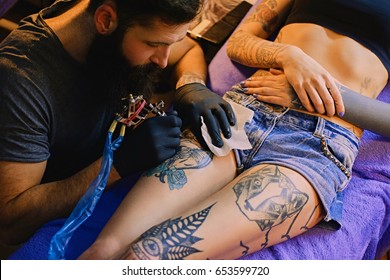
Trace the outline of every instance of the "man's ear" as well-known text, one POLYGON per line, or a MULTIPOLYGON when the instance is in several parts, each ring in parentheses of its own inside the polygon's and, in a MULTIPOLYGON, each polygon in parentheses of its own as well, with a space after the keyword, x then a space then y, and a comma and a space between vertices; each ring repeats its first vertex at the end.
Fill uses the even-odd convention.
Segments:
POLYGON ((97 32, 101 34, 102 35, 108 35, 112 33, 117 27, 118 23, 118 19, 115 7, 109 2, 105 2, 96 9, 94 16, 94 20, 97 32))

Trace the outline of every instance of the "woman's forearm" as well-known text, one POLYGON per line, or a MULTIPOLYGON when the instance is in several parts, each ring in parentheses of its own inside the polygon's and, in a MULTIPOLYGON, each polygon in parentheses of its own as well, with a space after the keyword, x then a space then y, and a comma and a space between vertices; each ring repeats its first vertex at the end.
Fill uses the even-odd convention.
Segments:
POLYGON ((227 47, 227 53, 230 58, 235 61, 239 63, 250 67, 263 68, 282 68, 282 54, 289 46, 262 39, 247 32, 240 30, 231 36, 228 42, 227 47))

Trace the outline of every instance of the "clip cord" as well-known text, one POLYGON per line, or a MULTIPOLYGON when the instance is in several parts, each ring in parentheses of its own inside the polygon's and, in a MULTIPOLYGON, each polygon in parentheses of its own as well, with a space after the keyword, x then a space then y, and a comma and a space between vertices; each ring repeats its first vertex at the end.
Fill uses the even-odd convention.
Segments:
POLYGON ((112 135, 117 125, 118 121, 114 120, 109 129, 103 154, 102 161, 98 175, 91 184, 76 206, 75 208, 62 227, 53 237, 51 241, 48 256, 49 260, 65 260, 65 250, 75 230, 89 217, 90 217, 98 201, 106 186, 113 162, 113 151, 119 148, 124 136, 126 125, 123 124, 121 128, 119 137, 112 142, 112 135))
POLYGON ((154 113, 163 117, 165 114, 161 109, 164 104, 162 101, 156 106, 146 102, 141 95, 134 99, 131 94, 129 97, 129 107, 127 108, 126 117, 124 117, 125 113, 119 114, 118 113, 116 118, 112 123, 108 131, 99 172, 97 176, 88 188, 86 192, 82 197, 60 230, 55 234, 51 240, 48 255, 49 260, 65 260, 65 250, 76 229, 86 220, 91 216, 106 186, 113 163, 113 152, 119 148, 124 138, 126 128, 138 124, 143 121, 148 113, 154 113), (122 124, 118 138, 112 141, 112 136, 116 128, 118 123, 122 124), (145 107, 145 115, 140 114, 145 107), (133 121, 137 118, 139 119, 135 122, 133 121))

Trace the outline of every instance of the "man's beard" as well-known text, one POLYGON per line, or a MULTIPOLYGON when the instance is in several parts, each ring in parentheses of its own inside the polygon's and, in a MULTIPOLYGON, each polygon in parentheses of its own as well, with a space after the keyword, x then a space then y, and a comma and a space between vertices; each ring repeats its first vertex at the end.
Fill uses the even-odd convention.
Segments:
POLYGON ((118 107, 122 98, 126 97, 130 94, 137 95, 142 95, 147 99, 151 99, 156 86, 161 78, 162 69, 155 64, 151 63, 143 65, 131 66, 121 51, 121 44, 124 32, 116 31, 108 36, 99 36, 93 42, 87 57, 87 66, 89 73, 89 79, 93 85, 93 89, 96 95, 103 99, 110 106, 118 107))

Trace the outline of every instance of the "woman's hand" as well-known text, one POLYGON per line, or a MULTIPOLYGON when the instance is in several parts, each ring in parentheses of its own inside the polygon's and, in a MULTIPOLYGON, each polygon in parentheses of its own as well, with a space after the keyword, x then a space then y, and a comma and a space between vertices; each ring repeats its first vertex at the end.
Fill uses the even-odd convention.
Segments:
POLYGON ((253 76, 246 80, 241 83, 241 87, 244 88, 245 93, 250 94, 254 96, 259 100, 265 102, 282 106, 287 107, 298 109, 304 109, 294 90, 290 84, 287 80, 286 77, 282 71, 277 69, 270 69, 270 71, 260 70, 253 76), (261 76, 257 75, 261 73, 261 76))
POLYGON ((332 116, 336 113, 341 116, 343 115, 345 110, 341 94, 337 86, 338 82, 331 76, 329 72, 313 59, 304 53, 301 49, 294 47, 284 48, 284 52, 280 58, 280 64, 286 78, 294 89, 299 99, 306 110, 310 112, 315 112, 332 116))
MULTIPOLYGON (((288 80, 287 77, 283 71, 276 69, 270 69, 270 71, 260 70, 253 76, 241 83, 242 88, 244 88, 245 93, 256 96, 258 100, 269 103, 301 110, 305 109, 310 112, 317 112, 323 114, 326 112, 328 116, 332 116, 336 113, 342 116, 344 113, 344 107, 341 95, 337 86, 335 90, 331 88, 327 89, 324 93, 324 89, 320 87, 311 87, 315 89, 307 93, 304 87, 301 90, 301 96, 298 96, 296 92, 288 80), (258 75, 259 71, 267 73, 267 75, 262 74, 258 75)), ((318 84, 315 79, 312 83, 318 84)), ((310 83, 305 86, 310 87, 310 83)))

